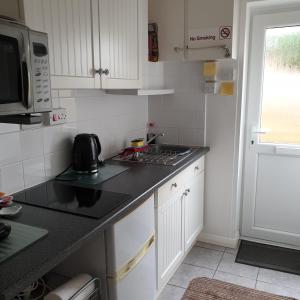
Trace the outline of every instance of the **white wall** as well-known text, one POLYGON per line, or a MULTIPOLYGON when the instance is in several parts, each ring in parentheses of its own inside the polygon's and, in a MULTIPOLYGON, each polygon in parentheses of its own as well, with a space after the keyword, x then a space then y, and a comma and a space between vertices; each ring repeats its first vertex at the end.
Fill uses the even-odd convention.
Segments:
POLYGON ((205 96, 202 92, 201 86, 203 81, 201 74, 203 64, 199 62, 171 62, 164 64, 164 69, 155 71, 156 75, 163 71, 165 87, 175 89, 175 94, 157 97, 149 97, 149 122, 155 122, 155 132, 164 132, 168 134, 160 141, 165 143, 195 145, 205 145, 210 146, 210 151, 206 157, 205 197, 204 229, 199 238, 205 241, 234 247, 238 239, 234 182, 235 170, 234 166, 235 160, 236 127, 237 105, 237 97, 205 96))
POLYGON ((127 143, 130 139, 138 137, 145 137, 148 117, 148 97, 118 96, 105 95, 102 91, 95 90, 89 91, 79 90, 75 91, 57 90, 52 92, 55 107, 67 107, 68 119, 67 124, 49 127, 43 127, 20 130, 20 125, 12 125, 0 124, 0 137, 1 141, 0 154, 0 190, 9 193, 15 192, 50 179, 66 168, 70 164, 72 142, 75 135, 82 132, 95 133, 99 136, 103 148, 101 157, 106 158, 118 153, 127 143))
POLYGON ((175 95, 153 96, 149 97, 149 122, 153 122, 155 126, 152 131, 157 132, 165 132, 167 135, 159 140, 164 143, 194 145, 203 145, 204 141, 205 113, 205 97, 201 90, 202 79, 201 74, 202 64, 198 62, 169 62, 164 64, 163 72, 165 88, 175 88, 175 95))
POLYGON ((234 182, 235 170, 234 166, 235 160, 236 127, 237 103, 237 97, 207 96, 206 103, 206 145, 210 146, 210 151, 206 157, 205 198, 204 230, 200 237, 201 240, 218 244, 230 247, 234 247, 238 241, 239 235, 237 228, 235 192, 234 182))

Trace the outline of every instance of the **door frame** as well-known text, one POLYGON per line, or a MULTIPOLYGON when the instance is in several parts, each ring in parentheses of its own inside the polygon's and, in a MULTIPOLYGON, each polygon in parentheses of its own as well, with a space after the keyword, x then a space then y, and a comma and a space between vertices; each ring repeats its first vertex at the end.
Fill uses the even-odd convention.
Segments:
MULTIPOLYGON (((298 0, 289 0, 285 1, 284 5, 278 0, 240 0, 238 10, 239 19, 238 24, 239 29, 238 36, 237 58, 238 62, 237 81, 238 82, 236 90, 237 99, 236 104, 236 116, 234 154, 234 162, 233 166, 234 174, 232 183, 233 185, 233 199, 231 215, 232 229, 239 233, 240 238, 256 241, 258 240, 246 237, 241 235, 240 230, 242 223, 242 213, 243 197, 244 187, 243 189, 245 164, 244 159, 245 148, 247 144, 246 135, 247 131, 246 124, 246 109, 247 103, 246 98, 248 74, 248 70, 249 60, 248 62, 249 53, 248 49, 249 45, 249 36, 252 16, 257 13, 262 14, 282 11, 283 8, 287 10, 291 8, 299 10, 300 8, 300 4, 298 0)), ((283 246, 282 244, 261 240, 258 241, 269 244, 283 246)))
POLYGON ((265 29, 269 28, 285 26, 294 26, 299 24, 300 14, 300 9, 289 11, 275 12, 271 14, 253 14, 250 34, 249 55, 249 67, 247 87, 247 99, 245 133, 244 168, 242 219, 241 229, 244 236, 256 239, 270 239, 271 241, 280 240, 282 244, 291 244, 295 242, 299 239, 299 234, 285 232, 269 228, 262 228, 255 225, 255 214, 257 185, 258 187, 257 176, 259 167, 258 163, 260 155, 268 154, 274 157, 288 154, 296 157, 299 150, 300 146, 275 143, 259 143, 259 134, 253 133, 253 128, 259 125, 261 112, 263 85, 265 37, 265 29), (252 140, 255 144, 250 144, 252 140))

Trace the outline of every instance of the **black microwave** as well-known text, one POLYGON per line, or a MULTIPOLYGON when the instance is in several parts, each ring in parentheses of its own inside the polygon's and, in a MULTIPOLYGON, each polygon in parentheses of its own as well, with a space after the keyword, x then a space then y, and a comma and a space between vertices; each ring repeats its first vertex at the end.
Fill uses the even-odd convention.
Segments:
POLYGON ((31 30, 24 25, 16 22, 4 19, 0 19, 0 116, 37 113, 51 111, 52 107, 51 94, 49 61, 48 40, 47 34, 31 30))

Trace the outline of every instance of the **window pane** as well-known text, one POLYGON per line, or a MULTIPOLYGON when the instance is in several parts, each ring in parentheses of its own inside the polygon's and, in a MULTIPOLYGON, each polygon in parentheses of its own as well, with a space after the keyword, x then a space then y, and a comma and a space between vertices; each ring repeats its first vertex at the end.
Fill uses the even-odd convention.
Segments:
POLYGON ((300 26, 294 26, 292 27, 272 28, 266 30, 265 62, 264 71, 263 94, 261 112, 261 128, 268 129, 268 133, 260 136, 260 143, 291 144, 300 144, 300 26))

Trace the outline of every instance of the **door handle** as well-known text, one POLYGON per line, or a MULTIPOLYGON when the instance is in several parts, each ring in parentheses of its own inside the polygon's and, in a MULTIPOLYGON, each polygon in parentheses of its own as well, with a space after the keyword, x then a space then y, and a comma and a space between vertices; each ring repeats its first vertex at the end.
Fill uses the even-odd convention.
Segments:
POLYGON ((271 129, 267 128, 260 128, 258 129, 254 129, 252 130, 252 134, 258 134, 258 135, 262 134, 266 134, 271 132, 271 129))
POLYGON ((26 61, 23 61, 22 64, 22 76, 24 95, 23 94, 24 100, 24 104, 28 110, 29 109, 32 107, 31 90, 30 75, 26 61))

